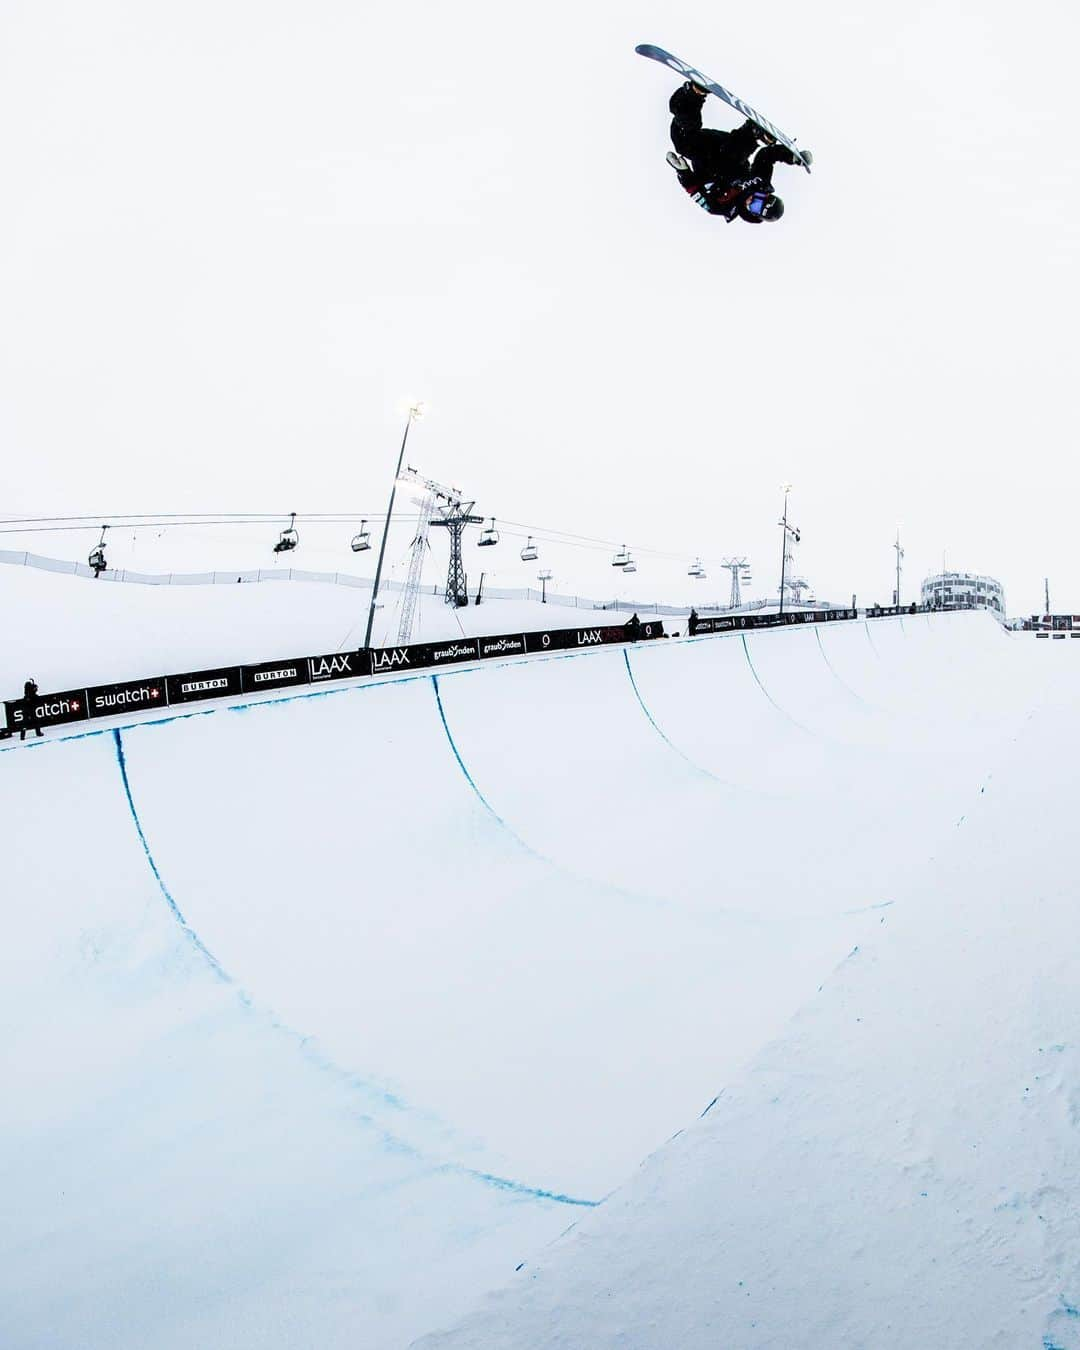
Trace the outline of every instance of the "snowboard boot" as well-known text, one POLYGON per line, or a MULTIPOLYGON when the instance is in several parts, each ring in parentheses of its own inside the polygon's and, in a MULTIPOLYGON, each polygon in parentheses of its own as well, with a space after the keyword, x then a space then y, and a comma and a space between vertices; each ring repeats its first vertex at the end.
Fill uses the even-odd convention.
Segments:
POLYGON ((687 159, 673 150, 666 153, 666 162, 678 173, 687 173, 691 171, 691 165, 687 159))

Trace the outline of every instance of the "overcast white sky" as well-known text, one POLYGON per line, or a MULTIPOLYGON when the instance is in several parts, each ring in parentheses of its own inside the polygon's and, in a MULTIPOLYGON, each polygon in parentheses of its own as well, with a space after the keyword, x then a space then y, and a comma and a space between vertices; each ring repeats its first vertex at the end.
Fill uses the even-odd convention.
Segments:
MULTIPOLYGON (((1039 609, 1047 572, 1056 608, 1080 609, 1073 531, 1077 429, 1073 330, 1077 296, 1076 6, 1058 1, 878 5, 830 0, 721 7, 683 0, 545 4, 347 3, 19 3, 0 1, 0 439, 7 462, 0 513, 382 509, 400 436, 403 397, 429 400, 409 456, 433 477, 465 486, 484 513, 675 552, 683 562, 642 561, 634 591, 672 600, 686 596, 685 561, 740 551, 754 559, 758 595, 778 571, 780 483, 792 482, 792 518, 805 532, 799 566, 822 596, 888 601, 896 523, 906 540, 908 584, 941 563, 999 576, 1014 614, 1039 609), (728 226, 695 208, 664 164, 672 76, 633 53, 637 41, 660 43, 716 76, 816 153, 814 175, 777 171, 788 214, 777 227, 728 226)), ((549 553, 559 587, 603 595, 614 586, 605 553, 549 553)), ((536 571, 499 549, 497 583, 525 584, 536 571)), ((56 535, 51 551, 85 553, 89 541, 56 535)), ((710 123, 730 127, 734 114, 710 100, 710 123)))

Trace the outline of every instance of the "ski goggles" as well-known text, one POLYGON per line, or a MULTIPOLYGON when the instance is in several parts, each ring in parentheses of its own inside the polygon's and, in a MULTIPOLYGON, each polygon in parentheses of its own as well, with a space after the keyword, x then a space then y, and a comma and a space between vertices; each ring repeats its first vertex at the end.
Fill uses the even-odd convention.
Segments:
POLYGON ((764 216, 771 194, 758 192, 754 192, 746 199, 745 208, 748 214, 760 218, 764 216))

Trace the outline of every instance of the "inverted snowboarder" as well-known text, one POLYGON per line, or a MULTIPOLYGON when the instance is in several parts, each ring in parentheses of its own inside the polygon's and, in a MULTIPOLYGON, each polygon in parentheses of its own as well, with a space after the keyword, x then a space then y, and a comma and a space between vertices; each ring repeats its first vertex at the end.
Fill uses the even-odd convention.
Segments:
POLYGON ((772 188, 772 172, 778 162, 810 169, 812 156, 739 97, 662 48, 642 43, 635 51, 676 71, 687 79, 668 103, 673 116, 671 134, 674 150, 667 155, 668 162, 675 170, 681 186, 709 213, 723 215, 729 221, 740 218, 754 224, 781 219, 785 207, 772 188), (710 92, 744 115, 745 122, 732 133, 702 127, 702 106, 710 92))
POLYGON ((702 110, 708 91, 687 80, 670 98, 672 151, 666 156, 684 190, 710 214, 723 215, 729 222, 739 218, 749 223, 776 222, 784 214, 783 200, 773 192, 772 176, 775 164, 809 165, 813 157, 805 149, 798 155, 748 119, 731 133, 705 128, 702 124, 702 110))

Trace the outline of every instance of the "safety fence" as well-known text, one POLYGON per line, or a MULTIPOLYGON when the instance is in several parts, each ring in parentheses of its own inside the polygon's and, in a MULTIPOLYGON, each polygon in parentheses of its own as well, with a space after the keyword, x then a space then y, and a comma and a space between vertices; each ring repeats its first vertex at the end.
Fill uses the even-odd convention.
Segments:
MULTIPOLYGON (((864 618, 898 617, 928 612, 932 607, 911 604, 906 606, 872 606, 862 610, 854 608, 838 609, 800 609, 783 613, 707 615, 689 619, 688 630, 690 635, 727 632, 735 630, 817 623, 864 618)), ((932 608, 957 610, 968 606, 938 606, 932 608)))
POLYGON ((127 713, 178 707, 209 700, 255 694, 383 674, 443 667, 459 663, 661 638, 665 636, 662 620, 637 623, 507 634, 339 652, 203 670, 66 690, 4 702, 2 737, 10 738, 13 733, 127 713))
MULTIPOLYGON (((84 562, 56 559, 24 551, 0 550, 0 564, 24 566, 59 574, 106 582, 147 586, 195 586, 293 582, 330 584, 371 591, 373 580, 347 573, 316 571, 287 567, 218 570, 188 573, 147 573, 121 568, 104 568, 98 574, 84 562)), ((687 606, 674 606, 628 600, 597 601, 591 598, 528 587, 514 588, 484 586, 477 604, 486 599, 535 601, 559 607, 674 615, 685 614, 687 606)), ((430 584, 417 587, 419 596, 445 597, 445 587, 430 584)), ((389 578, 380 581, 380 592, 400 592, 406 589, 406 584, 389 578)))
MULTIPOLYGON (((4 722, 0 738, 11 738, 12 733, 133 712, 181 706, 214 699, 265 693, 301 686, 317 686, 336 681, 449 666, 465 662, 539 654, 668 637, 661 619, 606 626, 545 630, 346 651, 217 668, 74 689, 3 702, 4 722)), ((864 610, 840 609, 698 617, 688 630, 691 636, 864 618, 884 618, 926 611, 924 606, 877 606, 864 610)))

